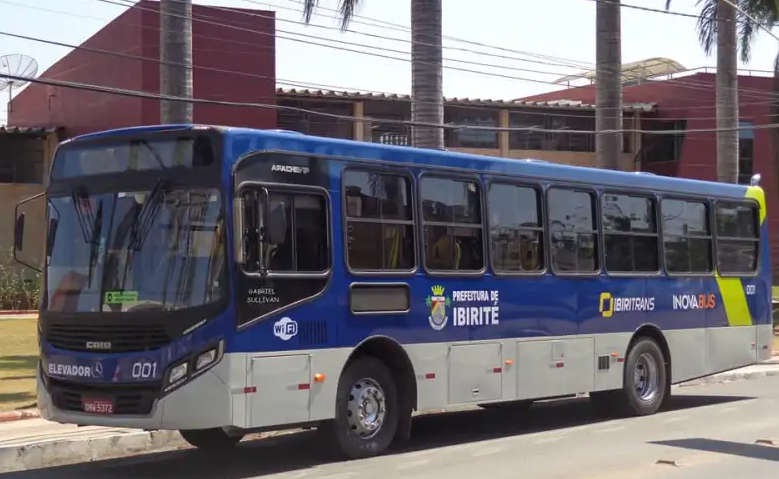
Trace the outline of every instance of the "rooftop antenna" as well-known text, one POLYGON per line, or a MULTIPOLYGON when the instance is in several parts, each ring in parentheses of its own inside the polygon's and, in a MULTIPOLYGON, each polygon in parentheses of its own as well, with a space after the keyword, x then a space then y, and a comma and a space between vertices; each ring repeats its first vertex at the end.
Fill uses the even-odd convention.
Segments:
POLYGON ((34 79, 38 71, 38 64, 36 60, 28 55, 18 54, 9 54, 0 56, 0 92, 8 89, 8 108, 10 112, 14 88, 20 88, 28 84, 30 80, 34 79), (5 75, 16 77, 17 78, 9 78, 5 75))

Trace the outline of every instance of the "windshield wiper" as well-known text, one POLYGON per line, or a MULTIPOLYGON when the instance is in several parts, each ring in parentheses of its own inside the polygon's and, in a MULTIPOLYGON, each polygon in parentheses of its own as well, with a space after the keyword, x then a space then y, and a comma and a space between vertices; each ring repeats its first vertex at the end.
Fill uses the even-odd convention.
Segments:
POLYGON ((85 243, 89 243, 93 236, 93 232, 90 232, 90 225, 94 226, 96 220, 92 213, 91 207, 82 208, 82 201, 90 199, 87 190, 84 188, 74 188, 71 193, 71 197, 78 222, 82 232, 83 238, 85 243))
POLYGON ((102 229, 102 223, 103 201, 99 200, 97 212, 92 225, 92 235, 90 239, 90 248, 88 274, 88 282, 87 286, 91 289, 94 268, 98 258, 100 238, 102 229))
POLYGON ((160 208, 163 203, 166 189, 166 180, 159 179, 150 193, 148 198, 141 207, 137 211, 130 228, 130 238, 129 247, 135 251, 142 249, 144 243, 153 225, 160 208))

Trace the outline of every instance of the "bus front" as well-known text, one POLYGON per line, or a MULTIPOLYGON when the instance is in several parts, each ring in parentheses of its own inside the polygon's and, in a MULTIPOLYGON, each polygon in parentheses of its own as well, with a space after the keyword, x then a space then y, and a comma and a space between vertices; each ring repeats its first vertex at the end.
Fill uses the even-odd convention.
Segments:
MULTIPOLYGON (((205 429, 230 424, 231 398, 226 379, 228 366, 223 359, 225 335, 230 330, 226 235, 225 192, 221 164, 221 136, 214 128, 169 125, 118 130, 76 138, 57 147, 44 197, 47 203, 47 232, 39 322, 41 357, 38 379, 38 405, 44 418, 61 423, 131 427, 150 429, 205 429)), ((17 248, 24 231, 24 221, 17 218, 17 248)))

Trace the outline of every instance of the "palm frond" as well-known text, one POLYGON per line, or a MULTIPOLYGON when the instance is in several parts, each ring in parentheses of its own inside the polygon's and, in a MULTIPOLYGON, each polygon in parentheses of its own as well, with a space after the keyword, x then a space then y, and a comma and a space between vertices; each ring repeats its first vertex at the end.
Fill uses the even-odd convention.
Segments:
MULTIPOLYGON (((340 14, 341 26, 340 27, 342 31, 346 31, 355 14, 357 8, 361 2, 361 0, 340 0, 338 9, 340 14)), ((304 0, 303 5, 303 17, 306 24, 310 23, 314 13, 319 4, 319 0, 304 0)))

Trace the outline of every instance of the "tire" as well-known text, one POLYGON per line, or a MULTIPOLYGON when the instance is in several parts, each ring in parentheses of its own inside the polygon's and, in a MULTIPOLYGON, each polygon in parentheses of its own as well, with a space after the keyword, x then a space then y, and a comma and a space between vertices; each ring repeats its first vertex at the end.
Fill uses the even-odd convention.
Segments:
POLYGON ((666 368, 666 362, 662 351, 655 341, 649 338, 644 337, 638 339, 629 351, 624 369, 623 386, 622 390, 597 392, 590 395, 591 401, 597 412, 606 415, 629 416, 644 416, 656 413, 664 403, 669 391, 669 386, 666 368))
POLYGON ((215 451, 219 452, 229 450, 235 447, 243 438, 243 436, 230 436, 222 428, 211 428, 213 429, 190 430, 184 430, 178 431, 185 441, 194 447, 206 451, 215 451))
POLYGON ((365 356, 357 359, 346 367, 339 380, 336 401, 335 419, 322 426, 323 431, 331 431, 335 437, 342 453, 352 459, 358 459, 376 456, 385 451, 392 442, 398 428, 400 409, 397 387, 390 372, 383 362, 371 356, 365 356), (364 412, 367 407, 368 420, 361 420, 360 410, 364 412))

